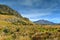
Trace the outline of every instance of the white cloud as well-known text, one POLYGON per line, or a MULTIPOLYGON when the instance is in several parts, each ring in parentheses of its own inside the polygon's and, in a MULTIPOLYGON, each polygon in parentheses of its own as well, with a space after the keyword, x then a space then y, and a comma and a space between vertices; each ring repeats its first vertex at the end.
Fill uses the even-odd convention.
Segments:
POLYGON ((31 18, 29 17, 32 17, 42 16, 51 15, 48 13, 30 13, 32 14, 28 13, 30 14, 22 14, 23 16, 31 18))

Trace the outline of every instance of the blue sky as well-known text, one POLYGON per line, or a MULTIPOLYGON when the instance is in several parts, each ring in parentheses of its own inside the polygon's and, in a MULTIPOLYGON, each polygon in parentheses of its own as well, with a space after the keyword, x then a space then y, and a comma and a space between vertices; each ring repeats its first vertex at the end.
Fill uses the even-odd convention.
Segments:
POLYGON ((0 0, 0 4, 4 4, 9 6, 17 11, 23 16, 28 18, 32 21, 43 20, 43 19, 46 20, 57 23, 60 23, 60 0, 0 0))

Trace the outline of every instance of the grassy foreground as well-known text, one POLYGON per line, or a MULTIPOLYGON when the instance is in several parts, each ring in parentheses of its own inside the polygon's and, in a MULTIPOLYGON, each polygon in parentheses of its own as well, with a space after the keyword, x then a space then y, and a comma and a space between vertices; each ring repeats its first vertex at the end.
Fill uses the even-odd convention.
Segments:
POLYGON ((33 23, 28 20, 22 18, 18 18, 14 16, 10 15, 0 15, 0 40, 60 40, 60 25, 38 25, 33 23))

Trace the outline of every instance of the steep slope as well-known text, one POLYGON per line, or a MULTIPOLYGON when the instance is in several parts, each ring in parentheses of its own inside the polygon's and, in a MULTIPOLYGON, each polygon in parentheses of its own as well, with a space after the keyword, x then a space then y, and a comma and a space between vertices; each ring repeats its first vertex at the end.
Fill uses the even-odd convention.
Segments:
POLYGON ((25 31, 27 32, 26 30, 25 27, 27 28, 27 27, 31 27, 34 26, 34 23, 33 23, 28 18, 23 17, 18 12, 12 9, 13 9, 5 5, 0 5, 0 40, 15 40, 17 38, 17 40, 21 40, 19 38, 20 35, 23 35, 25 32, 24 32, 25 31), (17 35, 16 35, 17 34, 17 35), (19 36, 18 36, 19 35, 19 36))
POLYGON ((41 24, 55 24, 55 23, 45 20, 37 20, 39 21, 35 21, 34 23, 41 24))
MULTIPOLYGON (((1 19, 11 22, 18 22, 16 21, 22 22, 20 21, 24 22, 32 22, 28 20, 30 19, 22 17, 19 13, 8 6, 4 5, 1 5, 0 3, 0 17, 1 15, 0 21, 1 19), (3 18, 2 19, 2 17, 3 17, 3 18), (6 17, 6 18, 5 19, 5 17, 6 17), (9 17, 10 17, 10 18, 9 19, 9 17), (23 21, 23 20, 24 20, 25 21, 23 21)), ((27 23, 27 24, 28 24, 29 23, 27 23)))
MULTIPOLYGON (((19 40, 20 40, 21 36, 22 38, 24 34, 25 35, 29 33, 30 33, 30 29, 32 28, 33 29, 35 27, 33 23, 30 21, 28 20, 27 22, 25 19, 18 17, 17 17, 13 15, 4 15, 0 14, 0 40, 16 40, 14 39, 19 40)), ((30 37, 28 35, 29 40, 30 40, 30 37)), ((32 31, 33 31, 33 30, 32 29, 32 31)), ((26 38, 26 37, 25 36, 25 38, 26 38)))

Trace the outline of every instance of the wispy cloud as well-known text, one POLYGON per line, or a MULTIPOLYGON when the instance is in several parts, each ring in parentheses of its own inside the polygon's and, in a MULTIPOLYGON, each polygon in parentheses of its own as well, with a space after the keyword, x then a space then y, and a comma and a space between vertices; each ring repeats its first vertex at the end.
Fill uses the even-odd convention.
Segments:
POLYGON ((26 11, 27 10, 20 12, 24 14, 21 15, 28 18, 32 21, 35 21, 39 19, 44 16, 48 16, 52 14, 50 12, 46 12, 46 9, 45 11, 41 10, 37 11, 39 10, 30 10, 26 11))
POLYGON ((43 16, 50 15, 49 13, 31 13, 27 14, 21 14, 25 17, 30 17, 28 18, 32 17, 30 18, 34 17, 38 17, 41 16, 39 17, 43 16))

